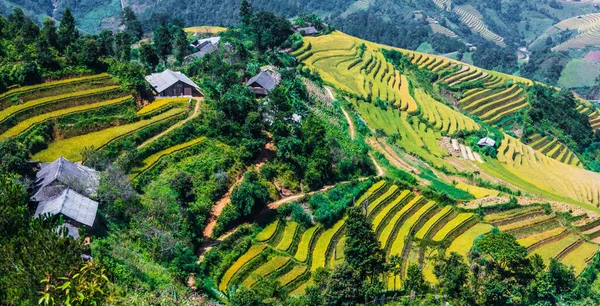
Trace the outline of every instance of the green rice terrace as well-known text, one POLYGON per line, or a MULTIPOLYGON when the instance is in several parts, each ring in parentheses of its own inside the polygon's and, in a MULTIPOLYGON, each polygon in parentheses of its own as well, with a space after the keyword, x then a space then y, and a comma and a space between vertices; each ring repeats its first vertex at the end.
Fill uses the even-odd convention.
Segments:
MULTIPOLYGON (((293 53, 309 70, 319 74, 325 83, 337 89, 340 96, 346 98, 348 108, 355 112, 356 120, 364 122, 374 131, 378 130, 385 135, 397 135, 393 141, 379 150, 392 156, 397 154, 395 146, 417 156, 432 166, 445 169, 451 173, 478 171, 523 191, 532 196, 537 196, 597 211, 600 204, 599 197, 600 177, 597 173, 583 169, 579 157, 564 144, 551 135, 532 134, 526 138, 521 139, 493 129, 510 130, 517 125, 524 111, 531 107, 526 90, 535 83, 527 79, 482 69, 447 58, 401 49, 391 48, 355 38, 340 32, 335 32, 328 35, 304 38, 304 45, 293 53), (484 136, 495 132, 497 154, 493 157, 481 152, 476 143, 456 142, 455 135, 475 134, 484 136), (431 78, 437 79, 433 84, 423 81, 424 77, 431 78)), ((577 111, 588 116, 592 128, 596 129, 600 117, 587 101, 579 100, 577 106, 577 111)), ((404 167, 411 172, 411 167, 404 167)))
POLYGON ((37 142, 33 147, 33 161, 50 162, 61 156, 73 161, 82 161, 82 153, 85 149, 100 150, 112 150, 120 146, 125 142, 133 140, 143 151, 145 158, 140 166, 133 171, 134 177, 149 168, 164 156, 184 150, 203 140, 203 138, 185 139, 180 143, 173 143, 144 147, 164 136, 185 123, 187 118, 197 115, 201 101, 192 100, 188 98, 159 98, 146 106, 138 106, 133 96, 122 90, 118 84, 107 74, 99 74, 48 82, 37 85, 14 88, 0 95, 0 139, 15 137, 23 140, 37 142))
MULTIPOLYGON (((408 265, 415 264, 421 268, 426 279, 434 284, 436 280, 431 262, 438 254, 455 252, 464 256, 471 250, 474 241, 495 227, 516 237, 521 245, 525 246, 530 254, 539 254, 546 262, 552 257, 575 269, 576 273, 581 273, 600 247, 597 243, 600 236, 600 219, 592 221, 582 218, 570 225, 559 215, 540 205, 523 206, 501 211, 492 209, 480 215, 477 211, 448 206, 442 206, 410 190, 406 190, 392 183, 382 180, 372 185, 356 202, 366 215, 388 259, 395 255, 400 255, 401 263, 398 273, 388 277, 388 290, 393 290, 395 277, 398 284, 406 275, 408 265)), ((279 219, 267 225, 256 235, 254 244, 229 267, 216 281, 221 292, 226 292, 228 288, 238 285, 251 287, 264 279, 277 279, 280 289, 292 295, 302 293, 305 287, 312 282, 311 277, 319 267, 332 267, 344 257, 345 217, 328 228, 318 225, 306 228, 291 220, 279 219)))

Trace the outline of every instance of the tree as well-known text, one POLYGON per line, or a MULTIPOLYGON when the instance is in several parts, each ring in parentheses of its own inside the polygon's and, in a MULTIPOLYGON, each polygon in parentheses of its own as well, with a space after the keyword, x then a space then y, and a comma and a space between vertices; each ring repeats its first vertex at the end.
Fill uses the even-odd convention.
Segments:
POLYGON ((111 30, 102 30, 98 37, 99 52, 101 57, 113 57, 115 53, 114 48, 114 36, 111 30))
POLYGON ((28 209, 27 207, 28 195, 24 185, 18 181, 16 177, 5 174, 0 174, 0 243, 5 239, 10 238, 17 234, 20 227, 28 222, 28 209))
POLYGON ((468 287, 469 273, 469 267, 464 262, 463 257, 453 251, 449 257, 444 257, 434 265, 434 273, 439 281, 438 287, 440 288, 440 293, 445 295, 452 300, 456 300, 469 301, 469 297, 470 291, 468 287))
POLYGON ((421 268, 415 264, 410 264, 407 270, 407 275, 404 281, 404 290, 408 293, 414 291, 417 295, 421 295, 427 293, 429 289, 429 287, 423 275, 421 268))
POLYGON ((79 33, 77 29, 76 30, 75 20, 73 16, 69 7, 68 7, 63 11, 63 16, 61 20, 57 34, 58 36, 59 48, 66 51, 67 46, 73 45, 79 37, 79 33))
POLYGON ((352 207, 347 210, 346 233, 347 231, 346 246, 344 252, 346 262, 354 269, 358 272, 362 280, 369 276, 372 281, 385 270, 385 255, 375 234, 372 230, 372 226, 358 207, 352 207))
POLYGON ((166 24, 162 24, 154 30, 154 45, 158 54, 163 61, 166 62, 167 57, 172 51, 172 36, 169 30, 169 28, 166 24))
POLYGON ((44 38, 53 48, 57 48, 58 50, 58 36, 56 27, 55 23, 53 19, 49 17, 46 17, 43 22, 43 26, 41 30, 41 38, 44 38))
POLYGON ((175 54, 176 58, 179 62, 183 62, 187 52, 188 46, 187 36, 185 32, 182 28, 176 28, 175 32, 176 34, 174 44, 175 54))
POLYGON ((94 37, 87 35, 80 39, 81 43, 80 44, 81 52, 77 55, 79 55, 79 62, 87 66, 92 68, 96 68, 99 64, 99 59, 101 55, 100 53, 100 49, 99 45, 97 41, 94 37))
POLYGON ((145 43, 141 43, 139 49, 141 61, 151 68, 152 72, 154 70, 159 63, 160 59, 156 53, 156 51, 152 44, 145 43))
POLYGON ((475 242, 474 247, 483 253, 488 255, 502 268, 506 270, 510 270, 521 264, 527 255, 527 249, 519 244, 516 240, 515 237, 507 233, 502 232, 497 229, 493 229, 492 232, 484 236, 475 242))
POLYGON ((121 13, 121 21, 120 25, 125 27, 125 31, 129 36, 133 40, 140 40, 143 36, 142 24, 137 18, 135 14, 132 9, 128 6, 123 9, 121 13))
POLYGON ((398 290, 397 289, 396 284, 397 277, 401 275, 402 271, 402 258, 399 254, 395 254, 389 257, 388 270, 392 275, 394 278, 394 291, 398 290))
POLYGON ((323 293, 325 305, 349 305, 356 305, 356 303, 359 299, 363 283, 359 273, 347 264, 343 264, 336 267, 328 280, 327 285, 323 293))
POLYGON ((9 138, 3 141, 0 141, 0 151, 2 154, 0 157, 0 172, 9 173, 15 173, 23 175, 27 175, 31 170, 31 165, 27 162, 29 158, 29 152, 26 146, 22 143, 18 141, 13 138, 9 138))
POLYGON ((115 49, 115 54, 118 59, 125 61, 129 61, 131 56, 131 38, 128 33, 124 32, 120 32, 115 35, 116 46, 115 49))
POLYGON ((260 306, 264 304, 253 290, 244 288, 245 287, 241 287, 231 293, 229 300, 229 305, 234 306, 260 306))
POLYGON ((270 197, 267 187, 261 182, 259 180, 258 174, 255 172, 246 172, 244 176, 243 182, 232 191, 231 200, 232 205, 237 208, 237 209, 244 218, 251 215, 261 208, 265 206, 270 197))
POLYGON ((55 278, 49 273, 41 282, 46 285, 40 293, 42 296, 39 301, 39 304, 44 305, 64 304, 69 305, 100 305, 106 303, 110 298, 112 289, 112 285, 107 276, 104 268, 96 261, 88 261, 79 268, 69 272, 64 276, 55 278))
POLYGON ((271 12, 259 11, 255 16, 252 22, 252 32, 254 36, 255 45, 261 50, 271 49, 279 46, 284 43, 293 32, 291 24, 286 18, 278 16, 271 12))
POLYGON ((251 23, 253 18, 253 8, 251 4, 250 4, 248 0, 242 0, 240 7, 239 15, 243 25, 248 27, 251 23))

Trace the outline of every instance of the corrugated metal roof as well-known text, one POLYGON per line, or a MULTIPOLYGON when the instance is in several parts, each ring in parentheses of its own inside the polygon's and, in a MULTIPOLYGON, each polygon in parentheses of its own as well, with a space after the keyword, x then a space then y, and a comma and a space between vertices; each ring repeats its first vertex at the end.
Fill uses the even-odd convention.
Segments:
POLYGON ((495 146, 495 140, 492 139, 488 137, 487 137, 480 139, 478 143, 479 146, 488 146, 492 147, 495 146))
POLYGON ((207 44, 203 46, 198 48, 200 50, 190 55, 186 56, 186 59, 199 58, 201 58, 205 56, 206 54, 211 53, 217 50, 218 50, 218 46, 213 44, 207 44))
POLYGON ((318 34, 319 32, 314 26, 310 26, 308 27, 299 28, 298 27, 297 32, 303 35, 311 35, 318 34))
POLYGON ((48 214, 54 215, 58 214, 62 214, 78 222, 91 227, 94 223, 98 207, 98 202, 92 200, 68 188, 67 188, 56 198, 46 201, 40 202, 36 210, 35 215, 37 217, 41 215, 48 214))
POLYGON ((219 42, 221 38, 220 36, 215 36, 217 37, 212 37, 201 39, 199 39, 192 43, 190 45, 195 48, 199 48, 209 43, 215 45, 217 45, 219 42))
POLYGON ((259 86, 270 92, 272 90, 279 84, 280 77, 278 73, 269 70, 262 71, 253 77, 247 82, 247 86, 257 87, 253 85, 255 83, 259 86))
POLYGON ((160 73, 155 73, 145 77, 145 78, 157 92, 161 92, 168 88, 179 81, 180 81, 194 87, 199 89, 199 86, 182 73, 173 71, 168 69, 160 73))
POLYGON ((41 164, 41 169, 36 175, 36 179, 35 183, 37 191, 31 198, 35 201, 46 201, 54 197, 64 189, 68 187, 89 195, 94 194, 99 182, 97 171, 87 167, 77 165, 60 156, 55 162, 41 164), (61 185, 65 185, 61 189, 61 185))

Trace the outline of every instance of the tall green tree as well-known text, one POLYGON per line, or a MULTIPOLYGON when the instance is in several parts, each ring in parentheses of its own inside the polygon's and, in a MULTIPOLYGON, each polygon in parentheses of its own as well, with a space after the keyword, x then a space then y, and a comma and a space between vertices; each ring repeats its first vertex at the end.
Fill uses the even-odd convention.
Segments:
POLYGON ((57 31, 58 37, 59 47, 62 50, 66 50, 67 47, 73 45, 79 37, 79 33, 76 27, 75 20, 74 16, 73 16, 69 7, 67 7, 64 11, 59 27, 58 32, 57 31))
POLYGON ((115 54, 117 58, 121 60, 126 61, 130 60, 131 56, 131 38, 128 33, 124 32, 120 32, 115 35, 115 54))
POLYGON ((185 32, 182 28, 177 27, 176 29, 175 27, 175 36, 174 47, 176 59, 181 63, 184 59, 187 53, 188 45, 187 36, 185 32))
POLYGON ((137 41, 141 39, 143 35, 143 31, 141 22, 137 18, 130 6, 123 8, 121 15, 121 21, 120 25, 125 27, 124 31, 128 33, 131 39, 137 41))
POLYGON ((370 223, 362 212, 360 208, 356 207, 352 207, 347 210, 346 233, 347 231, 346 245, 344 252, 346 262, 354 269, 358 272, 362 279, 369 277, 373 280, 384 272, 385 268, 385 255, 375 234, 370 223))
POLYGON ((98 37, 99 51, 101 56, 106 57, 113 57, 115 53, 114 46, 114 41, 115 39, 113 34, 112 31, 108 30, 105 30, 101 31, 98 37))
POLYGON ((470 296, 470 289, 468 285, 469 277, 469 267, 464 262, 463 257, 453 251, 448 257, 445 257, 438 261, 434 266, 434 273, 439 281, 438 287, 442 294, 446 295, 449 299, 453 300, 462 301, 467 304, 473 302, 470 296))
POLYGON ((168 25, 162 24, 154 30, 154 40, 153 40, 157 53, 165 63, 168 55, 172 53, 172 41, 173 39, 168 25))
POLYGON ((156 51, 153 45, 146 43, 141 43, 139 49, 141 61, 145 64, 150 67, 153 72, 154 70, 159 63, 160 59, 156 52, 156 51))
POLYGON ((358 272, 350 266, 346 264, 341 265, 336 267, 327 282, 327 284, 323 294, 325 305, 347 306, 356 305, 361 295, 361 291, 363 286, 363 280, 358 272))
POLYGON ((57 48, 58 50, 58 36, 56 27, 55 23, 53 19, 49 17, 46 17, 43 22, 43 25, 41 31, 41 38, 44 38, 53 48, 57 48))
POLYGON ((293 32, 291 23, 285 18, 277 15, 271 12, 263 11, 259 11, 252 20, 252 33, 254 37, 255 45, 261 50, 271 49, 279 46, 285 42, 293 32))
POLYGON ((253 17, 253 8, 251 4, 250 4, 248 0, 242 0, 240 7, 239 13, 241 21, 244 26, 247 26, 251 24, 253 17))

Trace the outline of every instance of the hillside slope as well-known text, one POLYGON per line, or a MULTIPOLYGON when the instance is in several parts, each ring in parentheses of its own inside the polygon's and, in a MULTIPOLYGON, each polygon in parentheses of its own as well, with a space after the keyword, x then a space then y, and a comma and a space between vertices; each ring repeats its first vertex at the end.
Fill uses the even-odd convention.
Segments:
POLYGON ((530 80, 486 70, 445 58, 402 49, 396 49, 358 39, 340 32, 324 36, 306 38, 304 46, 295 53, 302 63, 321 76, 325 82, 343 92, 359 116, 374 129, 380 129, 389 136, 395 133, 400 134, 393 143, 437 168, 456 173, 464 170, 454 164, 451 154, 439 146, 443 136, 448 135, 459 138, 481 128, 474 121, 484 125, 483 136, 487 133, 499 141, 496 146, 497 157, 487 156, 479 150, 480 158, 468 158, 478 153, 475 145, 464 154, 471 167, 510 186, 515 186, 526 194, 574 204, 589 210, 600 211, 597 207, 600 203, 600 174, 582 169, 573 158, 564 158, 565 155, 575 155, 558 146, 550 152, 538 146, 538 150, 496 129, 512 125, 522 111, 530 107, 523 90, 534 84, 530 80), (411 63, 404 67, 384 56, 385 50, 399 51, 403 60, 411 63), (435 74, 438 81, 432 86, 418 81, 427 72, 435 74), (448 92, 448 88, 456 90, 451 96, 439 94, 448 92))

